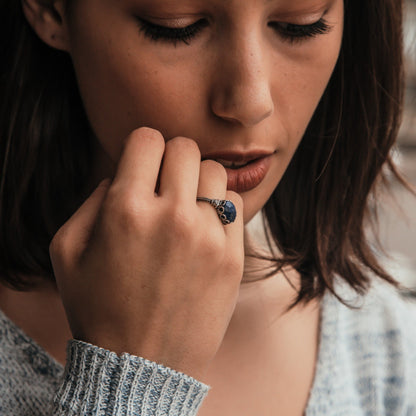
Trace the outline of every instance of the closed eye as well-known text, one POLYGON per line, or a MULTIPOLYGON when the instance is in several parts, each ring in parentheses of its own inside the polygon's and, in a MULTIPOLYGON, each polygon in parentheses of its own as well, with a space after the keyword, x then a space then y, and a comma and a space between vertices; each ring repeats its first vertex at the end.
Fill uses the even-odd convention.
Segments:
POLYGON ((328 33, 332 28, 326 21, 323 17, 321 19, 314 23, 306 25, 299 25, 290 23, 276 22, 270 22, 268 27, 271 27, 284 39, 290 42, 297 42, 320 35, 328 33))
MULTIPOLYGON (((158 25, 141 18, 138 21, 140 30, 145 36, 153 41, 158 41, 172 43, 176 46, 177 42, 182 42, 189 46, 191 40, 197 36, 210 23, 205 19, 201 19, 190 25, 179 28, 175 28, 166 26, 158 25)), ((332 28, 323 17, 315 23, 305 25, 300 25, 282 22, 269 22, 269 27, 273 28, 282 39, 293 43, 298 42, 324 34, 328 33, 332 28)))
POLYGON ((178 41, 179 42, 183 42, 188 45, 192 39, 198 35, 209 23, 206 19, 201 19, 192 24, 182 28, 174 28, 165 26, 157 25, 153 23, 143 19, 139 19, 139 27, 146 37, 154 41, 163 41, 172 43, 176 45, 178 41))

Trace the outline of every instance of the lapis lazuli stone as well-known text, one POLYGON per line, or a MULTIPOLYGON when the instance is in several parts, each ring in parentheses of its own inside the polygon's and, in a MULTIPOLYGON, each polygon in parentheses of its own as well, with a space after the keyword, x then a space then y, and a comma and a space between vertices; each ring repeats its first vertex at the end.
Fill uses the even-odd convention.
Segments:
POLYGON ((224 205, 223 204, 224 210, 224 214, 229 222, 231 223, 235 221, 237 215, 235 205, 230 201, 226 201, 224 205))

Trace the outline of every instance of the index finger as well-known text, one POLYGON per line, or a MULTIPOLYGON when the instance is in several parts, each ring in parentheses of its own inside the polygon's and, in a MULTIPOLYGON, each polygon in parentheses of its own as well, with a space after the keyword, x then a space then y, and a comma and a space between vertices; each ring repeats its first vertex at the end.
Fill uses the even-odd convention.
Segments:
POLYGON ((128 137, 118 164, 116 175, 113 181, 113 185, 122 185, 127 187, 138 194, 147 194, 153 196, 155 191, 158 177, 165 148, 165 142, 161 133, 156 130, 148 128, 139 128, 131 133, 128 137))

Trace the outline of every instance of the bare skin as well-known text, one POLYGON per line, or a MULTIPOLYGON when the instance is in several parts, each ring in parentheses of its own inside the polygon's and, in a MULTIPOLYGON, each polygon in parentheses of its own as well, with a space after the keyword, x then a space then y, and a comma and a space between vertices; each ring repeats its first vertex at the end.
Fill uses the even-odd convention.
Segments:
MULTIPOLYGON (((240 289, 239 298, 233 315, 222 343, 203 380, 212 387, 198 414, 204 416, 223 414, 228 416, 277 415, 298 416, 302 415, 307 403, 314 376, 319 334, 319 306, 315 301, 306 307, 298 307, 289 313, 283 315, 284 309, 296 293, 280 273, 273 278, 260 282, 243 284, 240 289)), ((0 292, 0 307, 6 314, 53 357, 64 366, 66 358, 66 343, 72 336, 58 291, 47 287, 38 292, 20 293, 1 287, 0 292)), ((297 277, 295 272, 289 272, 289 277, 294 284, 297 277)))
MULTIPOLYGON (((179 136, 195 140, 204 159, 217 151, 245 154, 255 151, 271 153, 271 164, 265 177, 257 187, 240 194, 244 202, 244 223, 250 220, 263 206, 281 179, 300 141, 330 78, 338 57, 343 31, 343 0, 276 0, 266 2, 262 0, 231 1, 213 0, 97 0, 75 1, 71 17, 65 17, 65 0, 24 0, 24 12, 41 39, 52 47, 66 51, 72 58, 85 108, 102 153, 101 159, 97 160, 97 180, 114 174, 126 137, 138 127, 147 126, 160 131, 166 141, 179 136), (139 19, 170 28, 187 26, 201 19, 208 24, 193 38, 185 41, 154 40, 145 35, 139 19), (294 25, 317 24, 323 18, 329 29, 324 29, 321 24, 309 30, 323 33, 290 39, 282 35, 282 26, 289 23, 294 25), (54 14, 48 13, 44 3, 54 3, 54 14)), ((292 30, 289 34, 299 32, 300 28, 292 30)))
POLYGON ((2 291, 0 302, 8 314, 62 363, 65 339, 73 336, 120 353, 126 351, 164 364, 213 385, 213 389, 201 411, 202 415, 302 414, 313 378, 319 328, 319 307, 315 304, 281 315, 297 292, 280 276, 262 283, 240 285, 244 271, 244 225, 263 207, 285 172, 328 82, 338 58, 343 28, 343 0, 208 1, 170 0, 87 0, 75 2, 70 16, 65 15, 65 0, 23 0, 25 16, 40 38, 50 46, 67 52, 73 61, 82 99, 100 150, 97 155, 93 185, 107 177, 66 224, 56 234, 49 248, 59 291, 46 289, 31 298, 33 319, 28 318, 29 311, 18 307, 30 296, 2 291), (259 152, 268 154, 267 170, 259 182, 241 191, 230 181, 229 154, 238 155, 245 162, 259 152), (233 200, 239 214, 235 223, 224 227, 209 204, 196 202, 197 195, 233 200), (174 42, 158 38, 153 26, 172 28, 191 27, 201 21, 205 24, 194 37, 174 42), (51 305, 57 319, 43 322, 46 298, 54 299, 51 305), (55 341, 46 334, 61 327, 55 341), (309 30, 309 36, 298 37, 309 30))

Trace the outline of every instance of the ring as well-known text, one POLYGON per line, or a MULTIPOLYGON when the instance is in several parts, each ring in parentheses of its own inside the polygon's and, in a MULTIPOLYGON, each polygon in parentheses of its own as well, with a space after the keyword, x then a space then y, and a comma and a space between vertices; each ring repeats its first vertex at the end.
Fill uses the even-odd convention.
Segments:
POLYGON ((234 222, 237 214, 235 206, 231 201, 227 200, 223 200, 213 199, 202 197, 197 197, 197 201, 207 202, 215 208, 218 216, 222 222, 223 226, 234 222))

